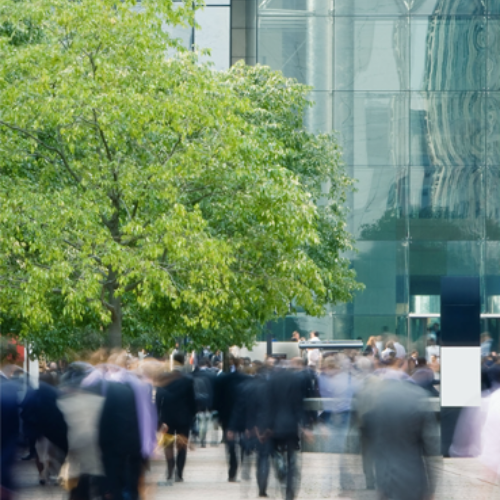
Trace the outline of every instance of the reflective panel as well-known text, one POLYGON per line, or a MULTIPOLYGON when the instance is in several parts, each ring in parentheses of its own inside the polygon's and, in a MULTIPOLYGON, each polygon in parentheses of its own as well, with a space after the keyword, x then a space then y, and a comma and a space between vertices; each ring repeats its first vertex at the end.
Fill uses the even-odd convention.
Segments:
POLYGON ((486 61, 488 52, 487 47, 486 18, 482 17, 470 18, 447 18, 434 17, 430 18, 411 18, 411 88, 415 90, 437 91, 458 90, 462 91, 475 90, 484 90, 486 83, 486 61))
POLYGON ((485 195, 486 203, 486 238, 489 240, 500 241, 500 167, 486 167, 485 195))
POLYGON ((334 0, 258 0, 258 9, 259 15, 288 14, 292 14, 290 15, 311 13, 315 15, 332 15, 333 12, 334 0))
POLYGON ((412 165, 454 166, 461 165, 485 165, 485 93, 477 92, 423 92, 421 93, 412 93, 410 114, 411 118, 411 138, 411 159, 412 165))
POLYGON ((487 20, 487 55, 486 68, 487 88, 490 90, 496 91, 500 90, 500 18, 496 17, 492 17, 487 20))
POLYGON ((405 90, 409 89, 409 18, 405 17, 397 18, 387 18, 339 17, 335 23, 335 90, 348 90, 392 91, 405 90))
POLYGON ((409 259, 409 283, 410 297, 414 295, 441 295, 441 276, 458 276, 463 275, 478 276, 480 271, 481 251, 481 244, 476 241, 418 241, 412 240, 410 244, 409 259))
POLYGON ((372 15, 376 16, 385 15, 408 15, 408 0, 335 0, 335 16, 363 16, 372 15))
POLYGON ((402 314, 407 313, 408 298, 406 288, 407 248, 403 242, 397 241, 358 241, 357 246, 359 253, 352 259, 353 267, 356 271, 358 279, 366 285, 365 290, 356 294, 353 310, 354 314, 402 314))
POLYGON ((329 17, 260 17, 258 24, 258 51, 260 63, 281 71, 288 77, 296 78, 299 82, 313 86, 316 91, 331 90, 333 86, 333 19, 329 17))
POLYGON ((408 182, 407 178, 408 172, 407 167, 397 168, 375 167, 376 168, 354 167, 351 175, 356 179, 356 191, 353 195, 352 209, 348 216, 348 229, 357 239, 368 240, 400 240, 407 236, 405 209, 408 182))
POLYGON ((500 314, 500 241, 487 241, 485 244, 485 281, 486 308, 486 312, 500 314))
POLYGON ((313 106, 306 112, 305 121, 305 125, 309 131, 317 133, 331 133, 333 126, 333 93, 330 91, 314 91, 309 96, 310 100, 314 102, 313 106))
POLYGON ((335 104, 334 121, 335 128, 339 133, 341 143, 344 149, 344 157, 347 163, 352 165, 375 166, 403 166, 408 164, 408 93, 395 93, 335 92, 334 99, 335 104))
POLYGON ((500 92, 490 92, 486 94, 486 123, 487 131, 486 129, 487 137, 486 143, 487 151, 487 164, 495 166, 500 165, 500 92))
POLYGON ((471 167, 441 167, 437 168, 432 166, 421 167, 411 166, 410 172, 409 222, 411 238, 415 240, 476 240, 482 238, 485 230, 484 221, 483 169, 471 167))
POLYGON ((488 6, 488 13, 496 15, 500 15, 500 0, 484 0, 487 2, 488 6))
POLYGON ((411 3, 411 13, 415 15, 480 15, 486 13, 486 2, 491 0, 413 0, 411 3))

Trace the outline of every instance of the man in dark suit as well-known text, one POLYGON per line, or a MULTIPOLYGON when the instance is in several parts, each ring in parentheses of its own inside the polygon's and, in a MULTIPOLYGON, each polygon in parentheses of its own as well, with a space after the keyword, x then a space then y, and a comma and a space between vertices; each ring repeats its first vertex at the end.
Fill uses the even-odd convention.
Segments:
POLYGON ((218 413, 218 417, 224 433, 229 460, 228 482, 235 482, 238 465, 236 450, 238 435, 229 430, 230 422, 236 407, 242 383, 248 378, 239 369, 239 359, 231 356, 229 360, 230 368, 230 372, 222 374, 216 378, 215 393, 215 409, 218 413))
POLYGON ((293 500, 297 496, 299 485, 299 471, 297 463, 297 453, 300 449, 300 439, 301 433, 309 437, 309 431, 305 430, 306 416, 304 409, 304 379, 301 373, 290 369, 278 368, 270 378, 268 395, 269 399, 269 426, 271 430, 274 446, 274 453, 278 471, 278 478, 284 491, 286 500, 293 500))
POLYGON ((417 385, 402 379, 388 379, 381 381, 377 389, 376 403, 364 416, 364 423, 371 446, 375 467, 376 485, 382 499, 426 500, 432 498, 435 487, 433 468, 428 465, 430 457, 438 455, 440 443, 436 420, 428 405, 428 393, 417 385))
POLYGON ((108 496, 114 500, 122 500, 126 498, 133 500, 139 500, 139 480, 143 465, 143 459, 141 453, 141 442, 135 396, 133 388, 127 383, 105 382, 106 395, 99 426, 99 444, 101 448, 103 464, 106 476, 105 486, 108 496))
POLYGON ((206 438, 208 429, 208 425, 211 418, 210 412, 212 411, 214 402, 214 395, 216 378, 216 374, 212 371, 210 361, 204 357, 200 359, 198 367, 193 373, 197 414, 197 420, 200 443, 202 448, 206 447, 206 438))
POLYGON ((11 470, 15 460, 19 427, 18 404, 18 386, 0 371, 0 422, 1 428, 0 435, 1 455, 0 498, 10 500, 13 496, 14 485, 11 470))
POLYGON ((184 354, 178 353, 173 356, 177 368, 165 378, 163 386, 158 387, 156 394, 156 401, 160 426, 163 426, 164 431, 173 437, 172 441, 165 447, 165 453, 167 464, 167 483, 173 481, 173 473, 176 468, 175 482, 183 482, 183 471, 186 461, 188 440, 191 427, 197 411, 193 378, 183 373, 184 354), (174 455, 174 444, 177 449, 177 456, 174 455))

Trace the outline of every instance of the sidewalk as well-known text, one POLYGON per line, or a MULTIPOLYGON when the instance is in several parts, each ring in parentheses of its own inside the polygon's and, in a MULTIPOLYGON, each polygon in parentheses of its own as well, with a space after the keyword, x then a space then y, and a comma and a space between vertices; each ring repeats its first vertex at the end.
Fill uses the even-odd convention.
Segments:
MULTIPOLYGON (((243 483, 228 483, 224 449, 222 445, 217 447, 209 447, 188 452, 188 456, 184 483, 177 483, 172 486, 156 486, 157 482, 164 479, 165 467, 164 462, 157 460, 153 462, 147 477, 148 489, 147 500, 233 500, 239 498, 257 498, 254 475, 252 470, 252 481, 249 487, 243 483)), ((302 455, 300 499, 339 498, 339 472, 341 468, 348 476, 353 489, 340 495, 343 499, 374 500, 378 497, 375 492, 365 490, 360 457, 350 455, 343 457, 321 453, 308 453, 302 455)), ((476 459, 436 459, 435 469, 438 477, 438 486, 434 500, 491 500, 500 498, 500 487, 482 479, 482 466, 476 459)), ((20 488, 17 500, 60 500, 68 497, 61 488, 54 486, 39 486, 34 462, 19 462, 17 469, 17 480, 20 488)), ((272 472, 268 492, 270 498, 282 498, 272 472)))

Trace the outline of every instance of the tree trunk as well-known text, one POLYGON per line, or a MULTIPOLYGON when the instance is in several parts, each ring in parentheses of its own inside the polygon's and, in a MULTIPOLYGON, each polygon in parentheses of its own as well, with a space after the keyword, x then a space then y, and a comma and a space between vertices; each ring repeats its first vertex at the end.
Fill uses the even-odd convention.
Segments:
POLYGON ((108 340, 110 348, 122 348, 122 320, 121 301, 120 297, 113 297, 111 303, 114 309, 112 312, 112 321, 108 328, 108 340))

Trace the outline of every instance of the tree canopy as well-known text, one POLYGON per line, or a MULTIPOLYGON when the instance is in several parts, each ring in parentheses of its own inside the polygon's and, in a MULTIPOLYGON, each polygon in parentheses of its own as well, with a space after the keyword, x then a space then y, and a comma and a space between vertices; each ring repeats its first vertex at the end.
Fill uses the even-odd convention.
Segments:
POLYGON ((144 335, 171 343, 176 336, 189 336, 195 345, 223 346, 249 343, 265 320, 288 313, 291 304, 298 304, 312 315, 322 314, 327 303, 349 300, 358 285, 342 253, 353 244, 345 228, 344 200, 352 181, 345 175, 337 143, 332 136, 307 133, 302 124, 310 89, 265 67, 237 65, 225 72, 215 72, 168 35, 165 25, 194 24, 194 1, 174 5, 172 0, 121 1, 109 0, 0 0, 0 314, 4 328, 12 329, 34 343, 36 350, 55 351, 92 335, 108 335, 112 346, 144 335), (167 59, 168 47, 178 54, 167 59))

